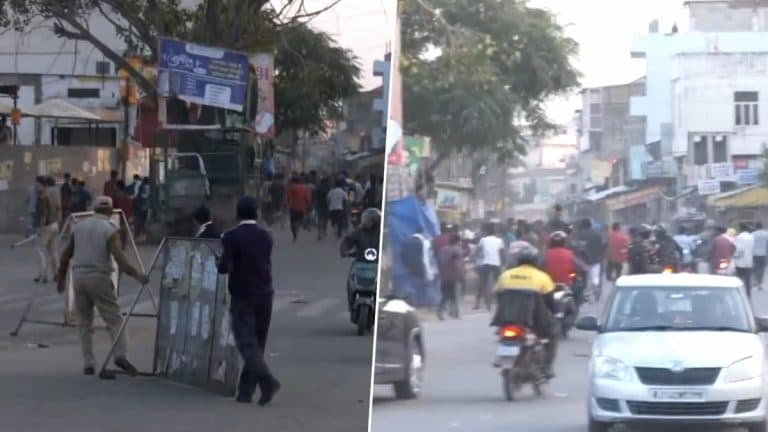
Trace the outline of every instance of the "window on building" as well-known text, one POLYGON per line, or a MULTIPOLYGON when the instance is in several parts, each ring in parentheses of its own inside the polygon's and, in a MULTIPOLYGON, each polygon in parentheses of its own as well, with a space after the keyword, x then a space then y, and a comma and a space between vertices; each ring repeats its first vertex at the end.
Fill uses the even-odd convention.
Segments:
POLYGON ((693 154, 694 164, 698 166, 707 165, 708 163, 708 137, 704 136, 695 136, 693 140, 693 154))
POLYGON ((52 138, 58 146, 86 146, 109 147, 116 147, 117 139, 117 129, 113 127, 106 127, 97 129, 84 127, 60 127, 51 129, 52 138))
POLYGON ((728 162, 727 142, 727 138, 721 135, 713 137, 712 144, 712 163, 723 163, 728 162))
POLYGON ((589 149, 592 151, 601 151, 602 147, 602 132, 591 131, 589 135, 589 149))
POLYGON ((734 92, 734 120, 736 126, 742 126, 759 125, 759 96, 758 92, 734 92))

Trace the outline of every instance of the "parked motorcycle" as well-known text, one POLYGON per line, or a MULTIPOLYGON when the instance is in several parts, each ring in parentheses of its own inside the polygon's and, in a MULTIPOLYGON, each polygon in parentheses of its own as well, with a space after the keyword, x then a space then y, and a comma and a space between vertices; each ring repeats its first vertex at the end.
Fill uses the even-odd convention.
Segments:
POLYGON ((357 335, 361 336, 373 330, 375 323, 376 297, 377 291, 378 261, 378 252, 374 249, 369 249, 363 254, 364 260, 357 259, 353 262, 349 272, 347 287, 350 317, 351 322, 357 326, 357 335))
POLYGON ((566 339, 570 331, 574 326, 579 313, 579 306, 570 287, 564 284, 556 284, 554 294, 554 298, 557 308, 555 315, 556 328, 556 332, 566 339))
POLYGON ((501 368, 501 372, 503 383, 503 391, 507 401, 514 401, 517 394, 524 385, 530 384, 537 396, 541 396, 543 387, 548 381, 544 367, 546 358, 545 353, 545 346, 549 341, 545 339, 539 339, 532 330, 520 326, 510 325, 502 325, 499 329, 499 337, 497 349, 497 360, 496 365, 501 368))

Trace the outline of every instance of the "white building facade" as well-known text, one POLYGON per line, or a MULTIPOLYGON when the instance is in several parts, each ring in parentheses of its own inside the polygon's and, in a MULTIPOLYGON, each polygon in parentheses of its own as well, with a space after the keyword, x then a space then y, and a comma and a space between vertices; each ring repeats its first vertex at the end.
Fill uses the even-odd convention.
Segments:
POLYGON ((721 181, 748 184, 759 164, 768 139, 768 114, 765 102, 768 98, 768 34, 761 23, 767 15, 764 7, 755 11, 730 7, 728 2, 693 1, 688 4, 691 14, 691 32, 666 34, 650 33, 637 39, 632 48, 632 57, 645 59, 647 74, 645 95, 631 98, 631 114, 646 117, 646 144, 658 142, 662 161, 679 165, 682 185, 694 186, 721 181), (718 14, 725 7, 730 14, 718 14))

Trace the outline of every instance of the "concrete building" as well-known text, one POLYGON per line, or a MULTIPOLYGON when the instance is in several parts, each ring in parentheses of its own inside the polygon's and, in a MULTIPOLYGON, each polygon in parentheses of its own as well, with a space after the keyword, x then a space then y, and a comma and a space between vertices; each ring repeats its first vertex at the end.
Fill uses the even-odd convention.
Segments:
POLYGON ((632 98, 631 114, 645 117, 647 121, 645 143, 655 149, 657 162, 638 161, 648 156, 641 153, 632 154, 633 164, 645 164, 644 177, 658 176, 660 170, 664 176, 678 176, 678 193, 687 186, 698 186, 701 194, 719 193, 721 181, 723 189, 735 187, 739 178, 746 178, 760 163, 759 157, 765 148, 768 134, 768 118, 760 105, 768 96, 764 89, 768 87, 768 32, 764 31, 765 18, 768 14, 768 3, 748 8, 744 1, 700 1, 688 1, 692 32, 663 34, 653 31, 636 39, 632 48, 632 57, 645 59, 647 74, 645 95, 632 98))
POLYGON ((582 176, 583 190, 595 187, 609 187, 621 185, 627 181, 640 180, 638 172, 632 168, 627 157, 633 147, 642 147, 645 142, 645 118, 631 115, 630 104, 631 99, 644 93, 646 79, 642 78, 627 84, 592 88, 582 90, 582 108, 578 113, 580 123, 578 128, 579 150, 579 171, 582 176))
POLYGON ((528 148, 528 153, 523 160, 523 166, 516 168, 509 168, 507 174, 507 180, 510 204, 510 215, 531 221, 544 220, 548 218, 555 203, 564 201, 569 193, 568 163, 578 151, 576 128, 570 126, 551 136, 539 137, 529 137, 530 144, 528 148))

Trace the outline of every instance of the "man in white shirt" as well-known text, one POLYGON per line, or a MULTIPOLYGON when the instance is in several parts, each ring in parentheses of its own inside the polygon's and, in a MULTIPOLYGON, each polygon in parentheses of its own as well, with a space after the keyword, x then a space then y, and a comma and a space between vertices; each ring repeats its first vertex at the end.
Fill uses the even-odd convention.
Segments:
POLYGON ((484 228, 484 236, 479 240, 477 252, 481 258, 481 264, 478 269, 479 273, 479 283, 474 310, 480 309, 481 300, 485 303, 487 309, 490 311, 492 306, 491 286, 495 284, 500 276, 502 263, 504 262, 504 242, 500 237, 496 236, 495 224, 489 223, 484 228))
POLYGON ((758 222, 756 225, 756 231, 752 234, 754 239, 753 262, 753 269, 757 287, 760 291, 762 289, 764 281, 764 274, 766 266, 766 255, 768 255, 768 231, 764 228, 762 223, 758 222))
POLYGON ((745 287, 747 295, 751 298, 751 287, 753 267, 754 239, 747 224, 741 223, 739 226, 740 233, 735 237, 734 242, 736 247, 736 251, 734 255, 734 261, 737 276, 741 279, 745 287))
POLYGON ((343 180, 337 180, 336 187, 329 191, 327 198, 329 213, 329 217, 332 224, 337 230, 337 236, 340 240, 343 236, 346 225, 346 212, 347 196, 344 188, 347 183, 343 180))

